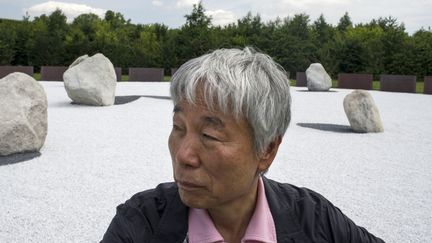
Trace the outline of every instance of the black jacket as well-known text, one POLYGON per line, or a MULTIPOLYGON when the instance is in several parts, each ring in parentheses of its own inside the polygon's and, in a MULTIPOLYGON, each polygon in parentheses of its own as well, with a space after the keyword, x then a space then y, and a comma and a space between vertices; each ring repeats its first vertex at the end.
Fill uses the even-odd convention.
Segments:
MULTIPOLYGON (((276 228, 277 239, 278 243, 289 242, 338 242, 342 243, 357 242, 384 242, 371 234, 365 229, 356 225, 337 208, 322 196, 308 189, 296 187, 292 185, 279 183, 263 177, 266 195, 276 228)), ((183 242, 186 237, 188 229, 188 207, 181 202, 176 183, 165 183, 159 185, 154 189, 138 193, 125 203, 117 207, 117 212, 101 242, 106 243, 117 242, 168 243, 183 242)))

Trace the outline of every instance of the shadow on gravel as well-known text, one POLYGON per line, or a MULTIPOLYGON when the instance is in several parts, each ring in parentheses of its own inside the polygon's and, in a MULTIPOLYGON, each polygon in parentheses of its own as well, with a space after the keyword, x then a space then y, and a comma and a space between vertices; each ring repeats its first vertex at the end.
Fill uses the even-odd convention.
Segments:
POLYGON ((298 92, 303 92, 318 93, 322 93, 331 92, 329 93, 336 92, 340 92, 338 91, 333 90, 325 91, 310 91, 306 89, 307 90, 295 90, 298 92))
POLYGON ((344 125, 331 124, 321 123, 297 123, 297 125, 301 127, 314 129, 324 131, 342 133, 355 133, 351 128, 350 126, 344 125))
MULTIPOLYGON (((132 95, 128 96, 116 96, 115 98, 114 105, 121 105, 133 102, 137 100, 142 97, 147 98, 170 100, 171 98, 168 96, 162 96, 144 95, 132 95)), ((71 107, 90 106, 77 103, 73 101, 61 101, 63 102, 58 102, 49 106, 56 107, 71 107)), ((98 106, 93 106, 96 107, 98 106)))
POLYGON ((0 156, 0 166, 18 163, 34 159, 35 158, 40 156, 42 154, 39 152, 30 152, 26 153, 22 153, 14 154, 6 156, 0 156))
POLYGON ((142 97, 148 98, 161 99, 168 100, 172 99, 168 96, 162 96, 144 95, 133 95, 129 96, 116 96, 114 105, 120 105, 130 103, 137 100, 142 97))

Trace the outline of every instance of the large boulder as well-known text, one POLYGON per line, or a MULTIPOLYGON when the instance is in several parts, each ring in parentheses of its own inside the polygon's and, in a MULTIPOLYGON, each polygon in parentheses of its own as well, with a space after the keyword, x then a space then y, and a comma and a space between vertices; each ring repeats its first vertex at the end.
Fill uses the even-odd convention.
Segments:
POLYGON ((2 156, 24 152, 32 152, 39 151, 44 144, 47 133, 47 97, 43 88, 35 79, 24 73, 15 72, 7 76, 0 80, 0 155, 2 156))
POLYGON ((373 99, 369 92, 362 90, 355 90, 344 98, 343 104, 344 108, 346 114, 352 129, 357 132, 367 133, 372 132, 382 132, 384 131, 381 120, 378 108, 377 108, 373 99))
POLYGON ((320 63, 312 63, 306 71, 307 84, 308 90, 313 91, 328 91, 331 87, 332 86, 332 82, 331 78, 327 73, 324 68, 320 63))
POLYGON ((78 58, 70 65, 68 69, 63 75, 65 87, 68 95, 75 103, 87 105, 104 106, 113 105, 115 100, 116 79, 116 75, 114 67, 110 60, 103 55, 98 53, 91 57, 85 55, 78 58))

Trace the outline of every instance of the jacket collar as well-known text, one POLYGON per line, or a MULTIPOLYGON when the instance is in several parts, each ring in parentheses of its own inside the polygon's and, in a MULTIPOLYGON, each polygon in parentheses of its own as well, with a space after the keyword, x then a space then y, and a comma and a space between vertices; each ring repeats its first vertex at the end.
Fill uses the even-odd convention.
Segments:
MULTIPOLYGON (((303 242, 308 242, 309 241, 301 227, 295 212, 295 208, 296 196, 288 191, 282 188, 282 185, 274 181, 262 176, 267 199, 273 218, 275 225, 277 237, 277 242, 289 242, 289 240, 299 239, 303 242)), ((174 187, 176 189, 169 191, 171 200, 167 202, 165 212, 160 220, 158 229, 155 233, 151 241, 153 243, 178 242, 183 242, 187 235, 188 227, 188 220, 189 208, 181 202, 177 186, 174 187)))
POLYGON ((172 198, 167 203, 166 207, 165 212, 160 219, 159 226, 153 237, 151 241, 153 243, 180 242, 184 242, 183 241, 186 237, 188 229, 188 207, 182 203, 179 195, 177 186, 175 186, 175 190, 169 191, 170 195, 166 198, 172 198))
POLYGON ((263 176, 262 176, 265 188, 266 195, 267 199, 273 218, 275 225, 277 237, 277 242, 285 242, 296 239, 302 242, 308 242, 307 238, 299 223, 295 213, 295 203, 296 199, 294 194, 282 189, 280 184, 263 176))

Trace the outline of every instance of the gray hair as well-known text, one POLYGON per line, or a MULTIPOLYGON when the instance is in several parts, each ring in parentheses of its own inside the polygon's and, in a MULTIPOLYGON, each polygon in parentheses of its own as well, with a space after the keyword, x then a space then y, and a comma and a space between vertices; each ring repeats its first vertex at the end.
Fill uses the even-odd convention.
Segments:
POLYGON ((243 50, 235 49, 220 49, 190 60, 182 65, 172 77, 170 91, 175 106, 183 100, 196 105, 197 87, 202 89, 205 103, 212 111, 215 106, 225 114, 230 113, 237 119, 245 118, 252 130, 254 149, 258 155, 264 152, 269 144, 279 137, 283 136, 287 129, 291 118, 290 107, 291 101, 288 78, 284 69, 267 55, 257 52, 251 48, 247 47, 243 50))

